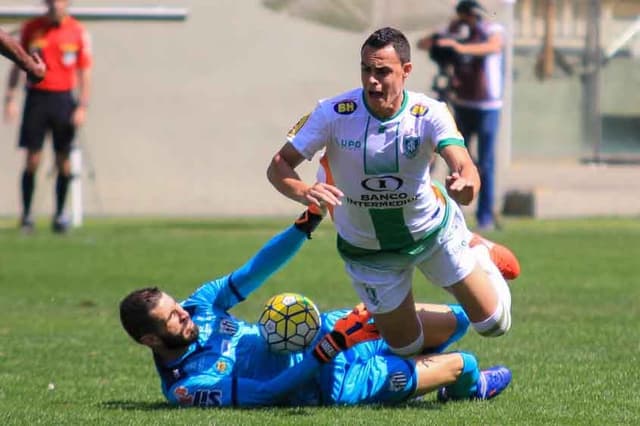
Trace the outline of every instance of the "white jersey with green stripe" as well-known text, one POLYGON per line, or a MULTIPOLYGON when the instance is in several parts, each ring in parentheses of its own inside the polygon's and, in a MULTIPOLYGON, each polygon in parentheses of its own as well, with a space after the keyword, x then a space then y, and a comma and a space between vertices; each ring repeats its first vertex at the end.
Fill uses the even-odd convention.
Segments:
POLYGON ((401 108, 393 117, 385 119, 377 117, 366 104, 362 87, 329 99, 321 100, 313 112, 303 117, 290 131, 287 139, 306 159, 311 160, 316 153, 325 150, 321 160, 323 180, 338 187, 345 195, 340 206, 334 208, 333 217, 339 236, 350 245, 367 250, 399 250, 407 247, 429 235, 441 226, 445 217, 445 202, 433 189, 430 176, 430 166, 434 153, 448 145, 464 146, 464 141, 446 105, 421 93, 405 91, 401 108))

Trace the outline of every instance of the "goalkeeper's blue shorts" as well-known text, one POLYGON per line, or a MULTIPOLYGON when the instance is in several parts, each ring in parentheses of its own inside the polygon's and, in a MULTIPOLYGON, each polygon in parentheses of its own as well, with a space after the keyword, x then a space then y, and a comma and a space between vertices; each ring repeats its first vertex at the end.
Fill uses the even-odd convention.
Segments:
POLYGON ((383 340, 378 340, 359 344, 340 354, 330 363, 322 368, 320 378, 322 403, 328 405, 348 405, 373 403, 390 404, 399 403, 410 399, 416 388, 416 379, 415 362, 392 354, 383 340))

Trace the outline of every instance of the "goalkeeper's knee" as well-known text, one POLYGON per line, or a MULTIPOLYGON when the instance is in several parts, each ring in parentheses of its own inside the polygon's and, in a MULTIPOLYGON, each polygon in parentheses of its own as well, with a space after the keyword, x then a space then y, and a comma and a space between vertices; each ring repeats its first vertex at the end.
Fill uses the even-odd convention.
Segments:
POLYGON ((499 302, 494 313, 484 320, 480 322, 475 322, 471 324, 479 334, 486 337, 496 337, 505 334, 511 328, 511 320, 510 307, 502 301, 499 302))

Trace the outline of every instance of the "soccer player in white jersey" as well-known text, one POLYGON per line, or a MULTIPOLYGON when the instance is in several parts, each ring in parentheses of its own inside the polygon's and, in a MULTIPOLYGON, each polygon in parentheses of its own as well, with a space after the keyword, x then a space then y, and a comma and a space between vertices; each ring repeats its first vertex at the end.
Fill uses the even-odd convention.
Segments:
POLYGON ((386 27, 373 32, 361 47, 361 87, 319 102, 314 111, 301 119, 289 132, 287 142, 273 158, 267 172, 270 182, 284 195, 303 204, 328 207, 338 232, 337 245, 355 289, 375 319, 376 325, 393 352, 402 356, 412 356, 423 347, 424 333, 416 314, 412 289, 412 272, 417 268, 434 284, 448 290, 464 308, 475 329, 483 336, 498 336, 507 332, 511 324, 511 296, 507 284, 499 273, 489 274, 480 267, 470 248, 472 237, 458 204, 468 205, 477 194, 480 186, 479 174, 446 106, 422 94, 405 90, 405 82, 412 70, 409 42, 400 31, 386 27), (316 152, 324 152, 320 161, 324 168, 324 180, 309 185, 301 180, 295 169, 304 159, 311 160, 316 152), (432 183, 429 174, 430 161, 436 152, 444 158, 450 170, 445 189, 432 183))

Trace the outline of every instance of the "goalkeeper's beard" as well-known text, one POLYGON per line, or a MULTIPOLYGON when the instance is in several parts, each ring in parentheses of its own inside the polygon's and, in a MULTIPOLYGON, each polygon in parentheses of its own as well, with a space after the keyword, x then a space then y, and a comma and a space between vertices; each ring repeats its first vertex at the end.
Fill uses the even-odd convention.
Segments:
POLYGON ((171 350, 183 348, 188 346, 197 340, 199 335, 199 328, 195 323, 190 333, 186 336, 182 334, 176 335, 161 335, 159 336, 163 343, 166 349, 171 349, 171 350))

